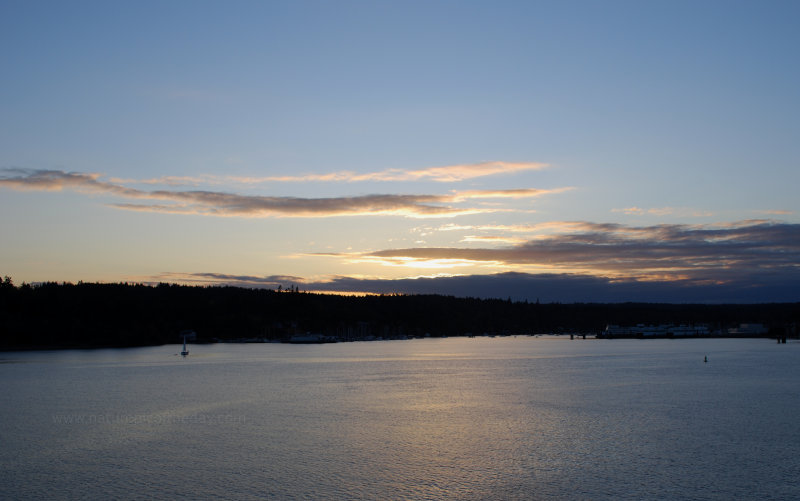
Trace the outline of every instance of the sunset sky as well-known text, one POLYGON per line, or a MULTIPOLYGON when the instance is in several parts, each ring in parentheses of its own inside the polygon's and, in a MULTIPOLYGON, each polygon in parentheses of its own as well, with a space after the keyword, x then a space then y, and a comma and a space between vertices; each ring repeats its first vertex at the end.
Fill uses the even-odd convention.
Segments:
POLYGON ((800 1, 658 1, 386 2, 30 1, 0 0, 0 273, 21 282, 66 281, 223 284, 322 291, 429 293, 552 301, 766 302, 800 300, 800 1))

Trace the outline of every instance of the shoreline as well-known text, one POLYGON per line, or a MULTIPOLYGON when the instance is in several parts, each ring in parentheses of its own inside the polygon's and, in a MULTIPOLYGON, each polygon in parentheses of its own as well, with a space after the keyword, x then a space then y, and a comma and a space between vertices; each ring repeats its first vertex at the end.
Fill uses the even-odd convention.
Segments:
MULTIPOLYGON (((431 339, 462 338, 466 339, 481 338, 486 339, 516 337, 542 337, 557 338, 573 336, 570 340, 601 340, 606 341, 634 339, 639 340, 657 340, 726 339, 760 339, 776 341, 780 344, 785 344, 789 341, 800 341, 800 337, 775 336, 735 335, 676 336, 608 336, 587 334, 585 338, 582 333, 541 333, 537 334, 517 334, 476 336, 472 335, 450 336, 437 336, 402 338, 345 339, 328 340, 321 342, 293 342, 289 340, 271 339, 221 340, 191 343, 191 345, 236 344, 287 344, 298 345, 321 344, 332 344, 362 342, 400 341, 420 339, 431 339)), ((67 351, 71 350, 80 351, 115 349, 148 348, 161 346, 181 345, 177 342, 173 343, 139 344, 135 345, 88 345, 84 344, 72 345, 30 345, 0 346, 0 352, 16 352, 67 351)))

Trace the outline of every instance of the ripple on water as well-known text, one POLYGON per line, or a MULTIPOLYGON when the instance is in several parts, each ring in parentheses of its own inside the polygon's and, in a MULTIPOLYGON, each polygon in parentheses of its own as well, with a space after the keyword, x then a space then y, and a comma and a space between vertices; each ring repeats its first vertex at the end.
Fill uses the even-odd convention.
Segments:
POLYGON ((197 358, 165 362, 161 348, 105 352, 94 361, 91 354, 18 356, 24 363, 1 363, 0 432, 1 498, 48 498, 361 499, 737 499, 800 499, 799 464, 800 408, 800 343, 779 346, 759 340, 639 341, 584 342, 522 337, 515 339, 456 339, 311 347, 305 360, 303 347, 247 346, 196 346, 197 358), (82 422, 57 421, 56 416, 82 417, 82 422), (701 363, 708 352, 711 363, 701 363))

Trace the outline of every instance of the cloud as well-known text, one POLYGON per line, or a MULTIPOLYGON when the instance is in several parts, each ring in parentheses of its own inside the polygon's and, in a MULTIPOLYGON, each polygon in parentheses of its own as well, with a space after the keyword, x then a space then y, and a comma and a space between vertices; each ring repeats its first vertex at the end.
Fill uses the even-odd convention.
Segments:
POLYGON ((214 273, 209 272, 201 273, 186 273, 166 272, 151 278, 150 282, 161 282, 206 285, 221 285, 252 288, 264 288, 277 289, 278 286, 285 287, 291 285, 304 283, 304 278, 288 275, 274 275, 261 277, 244 275, 237 275, 214 273))
POLYGON ((477 235, 468 235, 461 239, 461 242, 485 242, 489 243, 493 242, 512 243, 517 244, 522 243, 526 241, 524 238, 509 236, 487 235, 489 236, 477 235))
POLYGON ((546 169, 548 165, 543 163, 490 161, 490 162, 433 167, 415 170, 401 169, 388 169, 381 171, 362 173, 347 170, 321 174, 313 173, 298 175, 270 176, 218 176, 214 175, 184 176, 167 176, 140 180, 116 178, 110 181, 125 184, 141 184, 174 186, 185 185, 195 186, 202 185, 241 184, 248 185, 268 183, 293 182, 334 182, 397 181, 418 181, 453 182, 495 175, 510 174, 526 171, 546 169))
POLYGON ((1 169, 2 177, 0 177, 0 186, 12 189, 26 191, 60 191, 66 188, 87 193, 108 193, 128 197, 139 197, 145 194, 141 191, 115 184, 99 181, 100 174, 92 173, 67 172, 56 170, 1 169))
POLYGON ((794 213, 793 211, 787 210, 764 210, 762 211, 758 211, 763 214, 774 215, 793 215, 794 213))
POLYGON ((128 210, 185 214, 245 217, 318 217, 368 215, 394 215, 410 217, 451 217, 460 215, 493 212, 500 209, 453 206, 458 203, 477 198, 517 198, 534 197, 563 191, 559 189, 551 190, 523 189, 505 190, 475 190, 441 195, 431 194, 410 195, 404 194, 375 194, 358 196, 317 198, 287 197, 245 195, 215 191, 193 190, 189 191, 161 190, 148 191, 130 188, 120 184, 100 181, 99 175, 51 170, 32 171, 16 169, 5 169, 0 180, 0 186, 18 190, 43 190, 52 191, 66 189, 95 194, 108 194, 129 199, 159 200, 166 203, 111 203, 113 207, 128 210))
POLYGON ((367 215, 394 215, 412 217, 449 217, 488 211, 483 209, 463 208, 441 205, 453 199, 449 196, 427 195, 369 195, 348 197, 310 198, 288 197, 250 196, 206 191, 172 192, 152 192, 151 197, 167 199, 177 203, 175 205, 121 204, 112 204, 116 207, 131 210, 222 216, 253 217, 321 217, 367 215))
POLYGON ((523 171, 547 169, 548 164, 531 162, 513 162, 491 161, 473 164, 463 164, 425 168, 416 170, 392 169, 368 173, 358 173, 350 171, 342 171, 325 174, 310 174, 298 176, 287 176, 252 178, 253 181, 264 182, 270 181, 293 182, 316 181, 343 181, 347 182, 370 181, 410 181, 427 180, 439 182, 453 182, 495 175, 515 173, 523 171))
POLYGON ((492 298, 492 297, 565 302, 622 302, 723 303, 800 302, 800 225, 767 220, 750 220, 708 225, 661 225, 637 227, 605 223, 580 222, 554 223, 542 227, 571 228, 570 232, 551 234, 516 245, 499 248, 421 248, 381 250, 367 253, 337 253, 313 254, 352 262, 369 261, 395 266, 442 270, 475 265, 515 271, 503 273, 437 276, 394 279, 338 276, 321 279, 275 276, 255 277, 202 273, 184 275, 184 282, 222 284, 273 288, 295 284, 306 290, 335 292, 433 294, 492 298), (549 270, 531 274, 530 269, 549 270))
MULTIPOLYGON (((470 230, 491 231, 515 233, 529 233, 535 236, 545 236, 552 233, 562 233, 580 231, 604 231, 608 230, 621 231, 625 231, 624 227, 616 224, 604 224, 581 221, 546 221, 548 222, 526 224, 508 225, 493 224, 479 225, 458 225, 449 223, 434 229, 438 231, 459 231, 470 230)), ((630 227, 630 232, 641 231, 630 227)))
POLYGON ((510 198, 514 199, 525 198, 531 198, 549 194, 563 193, 574 188, 570 187, 563 187, 554 189, 518 189, 496 190, 472 190, 456 192, 454 200, 475 199, 504 198, 510 198))
POLYGON ((365 253, 362 257, 394 265, 404 263, 409 266, 417 266, 432 260, 455 260, 468 263, 491 263, 505 268, 575 272, 625 279, 650 280, 654 277, 676 280, 712 281, 721 283, 746 278, 756 285, 764 277, 777 273, 799 273, 800 266, 800 225, 757 220, 714 226, 692 225, 661 225, 641 227, 583 222, 573 223, 573 227, 582 230, 563 234, 545 235, 514 246, 498 248, 420 248, 388 249, 365 253))
POLYGON ((671 216, 694 217, 699 218, 706 217, 706 218, 714 216, 713 212, 705 210, 700 210, 683 207, 682 208, 670 207, 650 208, 646 209, 634 206, 632 207, 611 209, 611 212, 618 213, 623 213, 627 215, 640 216, 646 215, 663 217, 664 216, 671 216))
POLYGON ((109 178, 109 182, 120 184, 133 184, 175 186, 222 185, 236 179, 231 177, 205 174, 196 176, 165 176, 154 178, 143 179, 121 178, 109 178))
POLYGON ((464 164, 430 168, 412 171, 399 171, 391 170, 376 174, 378 180, 409 180, 428 179, 441 182, 451 182, 493 175, 514 173, 529 170, 540 170, 546 168, 548 164, 527 162, 520 162, 516 163, 495 161, 472 164, 464 164))
POLYGON ((670 215, 675 213, 676 209, 671 207, 654 208, 646 209, 640 208, 633 206, 635 207, 622 208, 618 208, 612 209, 612 212, 619 212, 630 215, 643 215, 647 214, 651 215, 662 216, 670 215))
POLYGON ((322 290, 349 290, 376 293, 438 294, 464 297, 496 298, 550 302, 620 302, 725 303, 794 302, 800 300, 797 275, 790 277, 775 276, 755 286, 746 282, 738 282, 725 284, 709 283, 700 284, 690 281, 652 281, 644 282, 632 280, 622 281, 606 277, 575 274, 533 274, 509 272, 487 275, 469 275, 446 277, 385 280, 338 277, 327 283, 307 285, 322 290))
POLYGON ((534 274, 510 272, 485 275, 464 275, 389 279, 337 276, 322 280, 304 280, 298 277, 225 275, 217 273, 166 274, 159 277, 183 283, 237 286, 274 289, 296 285, 302 290, 337 293, 384 294, 436 294, 463 297, 495 298, 549 302, 612 302, 703 303, 741 303, 794 302, 800 300, 799 278, 797 271, 792 275, 773 275, 756 285, 743 281, 725 283, 699 283, 689 280, 660 280, 644 281, 611 279, 607 277, 575 274, 534 274))

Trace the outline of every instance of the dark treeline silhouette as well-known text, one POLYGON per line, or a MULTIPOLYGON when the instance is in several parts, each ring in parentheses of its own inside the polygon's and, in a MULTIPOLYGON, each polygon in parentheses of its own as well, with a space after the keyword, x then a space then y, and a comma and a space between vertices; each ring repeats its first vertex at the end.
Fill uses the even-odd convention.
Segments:
POLYGON ((596 303, 544 304, 496 299, 459 298, 450 296, 423 295, 340 296, 299 292, 294 286, 281 291, 232 287, 203 286, 77 283, 47 283, 16 286, 8 276, 0 284, 0 349, 155 345, 180 342, 179 333, 188 329, 196 332, 198 341, 255 339, 266 340, 283 340, 310 332, 350 340, 374 337, 393 338, 429 335, 434 336, 480 335, 484 334, 599 333, 608 324, 707 324, 714 330, 744 323, 763 323, 779 334, 800 321, 800 303, 711 305, 699 304, 596 303))

